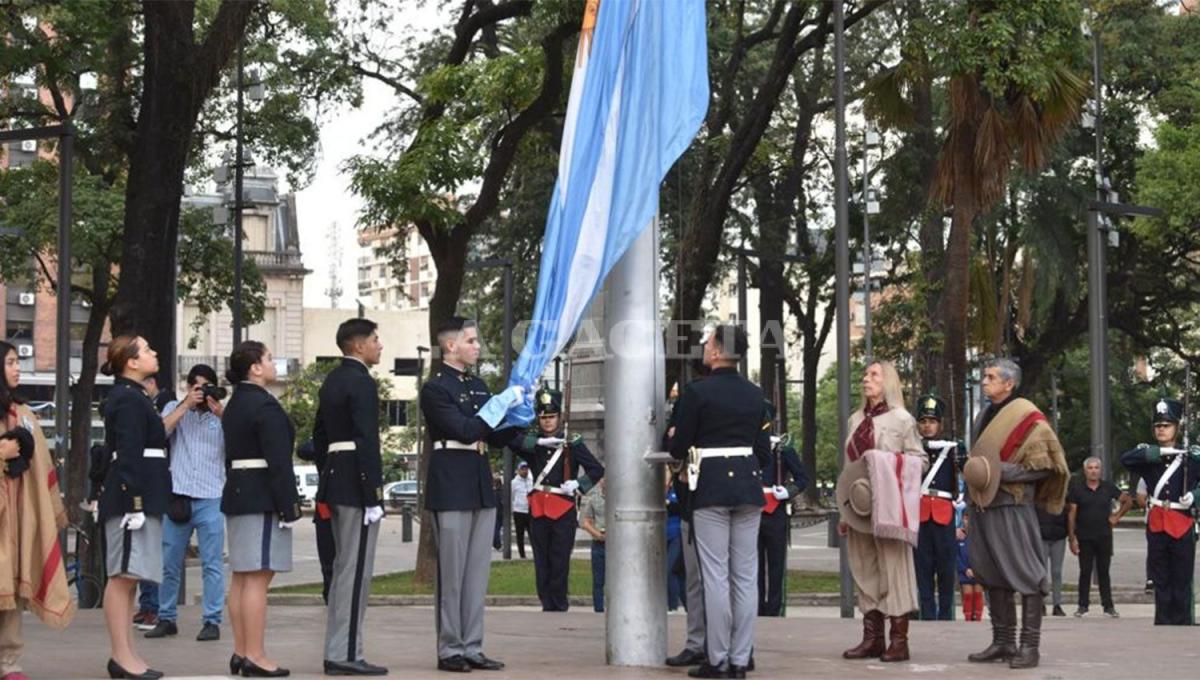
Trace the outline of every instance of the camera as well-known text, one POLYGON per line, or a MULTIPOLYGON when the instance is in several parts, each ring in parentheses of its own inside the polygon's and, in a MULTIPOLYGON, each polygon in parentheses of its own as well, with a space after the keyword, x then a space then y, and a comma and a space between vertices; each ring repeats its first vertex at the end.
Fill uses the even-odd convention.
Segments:
POLYGON ((201 390, 204 401, 202 403, 207 405, 207 399, 211 398, 219 402, 224 400, 227 397, 228 393, 227 389, 210 383, 201 384, 201 390))

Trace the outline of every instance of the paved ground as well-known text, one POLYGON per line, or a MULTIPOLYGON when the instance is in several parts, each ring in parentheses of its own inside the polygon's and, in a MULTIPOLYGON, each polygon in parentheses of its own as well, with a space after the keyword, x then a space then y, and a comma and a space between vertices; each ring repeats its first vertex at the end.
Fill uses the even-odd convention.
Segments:
MULTIPOLYGON (((785 619, 759 619, 756 652, 758 671, 751 678, 836 678, 925 677, 963 680, 996 678, 1112 680, 1138 676, 1193 677, 1200 661, 1195 628, 1152 627, 1148 607, 1131 605, 1121 619, 1048 619, 1044 625, 1043 666, 1032 671, 1011 671, 1005 666, 967 664, 965 654, 983 648, 990 637, 987 623, 945 622, 913 622, 910 633, 914 658, 911 663, 848 662, 840 659, 840 651, 858 641, 860 622, 837 619, 834 609, 803 608, 803 615, 785 619)), ((684 671, 662 668, 616 668, 605 666, 604 617, 587 611, 552 614, 507 608, 488 611, 486 652, 508 663, 506 672, 487 674, 486 678, 570 678, 574 680, 597 678, 686 678, 684 671)), ((27 616, 25 671, 33 678, 101 678, 109 647, 100 610, 82 611, 68 632, 54 633, 27 616)), ((416 678, 448 677, 431 670, 434 654, 433 611, 425 607, 374 607, 367 613, 367 659, 390 667, 393 677, 416 678)), ((197 607, 182 609, 179 637, 156 641, 137 639, 136 644, 143 657, 172 677, 221 677, 232 649, 227 625, 219 642, 197 643, 192 639, 200 621, 197 607)), ((320 677, 324 610, 316 607, 273 607, 269 613, 268 649, 299 678, 320 677)), ((670 651, 677 651, 683 637, 684 617, 674 614, 668 618, 670 651)))

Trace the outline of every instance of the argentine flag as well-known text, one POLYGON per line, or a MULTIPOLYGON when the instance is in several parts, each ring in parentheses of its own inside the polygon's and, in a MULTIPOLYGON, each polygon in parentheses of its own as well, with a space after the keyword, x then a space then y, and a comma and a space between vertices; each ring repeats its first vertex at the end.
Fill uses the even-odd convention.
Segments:
MULTIPOLYGON (((508 384, 530 388, 575 332, 587 304, 602 287, 605 277, 657 213, 659 187, 670 167, 690 144, 705 116, 709 99, 704 0, 588 0, 575 64, 561 146, 558 176, 548 213, 532 325, 508 384)), ((534 418, 528 399, 508 413, 506 424, 526 425, 534 418)))

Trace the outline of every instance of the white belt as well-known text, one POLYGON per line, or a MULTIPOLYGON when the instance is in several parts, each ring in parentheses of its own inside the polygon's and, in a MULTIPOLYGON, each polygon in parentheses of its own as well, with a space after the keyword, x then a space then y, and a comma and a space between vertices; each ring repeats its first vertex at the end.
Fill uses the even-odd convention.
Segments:
POLYGON ((439 440, 434 443, 441 449, 449 449, 464 450, 481 451, 481 442, 464 442, 452 440, 439 440))
POLYGON ((927 489, 923 495, 950 500, 954 500, 954 496, 949 492, 944 491, 935 489, 927 489))
POLYGON ((354 441, 342 441, 340 442, 334 442, 330 443, 327 449, 328 453, 351 452, 356 451, 356 445, 354 441))
POLYGON ((231 461, 231 469, 236 470, 261 469, 265 469, 269 466, 265 459, 240 459, 231 461))
MULTIPOLYGON (((153 458, 166 459, 166 453, 164 449, 160 448, 148 448, 143 450, 143 458, 153 458)), ((117 460, 118 456, 117 452, 115 450, 112 455, 112 460, 117 460)))
POLYGON ((722 447, 700 448, 697 449, 700 459, 742 457, 747 457, 753 455, 753 451, 752 447, 743 446, 739 447, 722 447))
POLYGON ((573 494, 567 492, 561 488, 547 485, 536 484, 531 488, 536 491, 546 492, 568 497, 573 497, 573 494))
POLYGON ((1159 499, 1150 499, 1150 505, 1154 507, 1162 507, 1174 510, 1187 510, 1192 507, 1181 503, 1164 501, 1159 499))

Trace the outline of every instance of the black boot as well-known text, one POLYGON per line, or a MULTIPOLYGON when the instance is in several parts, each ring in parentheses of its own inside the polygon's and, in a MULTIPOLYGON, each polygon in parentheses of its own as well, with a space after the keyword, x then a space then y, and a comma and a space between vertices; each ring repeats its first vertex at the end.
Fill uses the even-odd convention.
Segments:
POLYGON ((1016 669, 1033 668, 1038 666, 1040 658, 1039 652, 1040 636, 1040 630, 1042 619, 1042 604, 1043 596, 1039 594, 1023 596, 1022 609, 1022 622, 1019 653, 1010 660, 1010 668, 1016 669))
POLYGON ((988 594, 993 635, 991 644, 983 651, 968 655, 969 662, 987 662, 1008 660, 1017 654, 1016 639, 1016 617, 1014 595, 1013 591, 1002 589, 989 589, 988 594))

